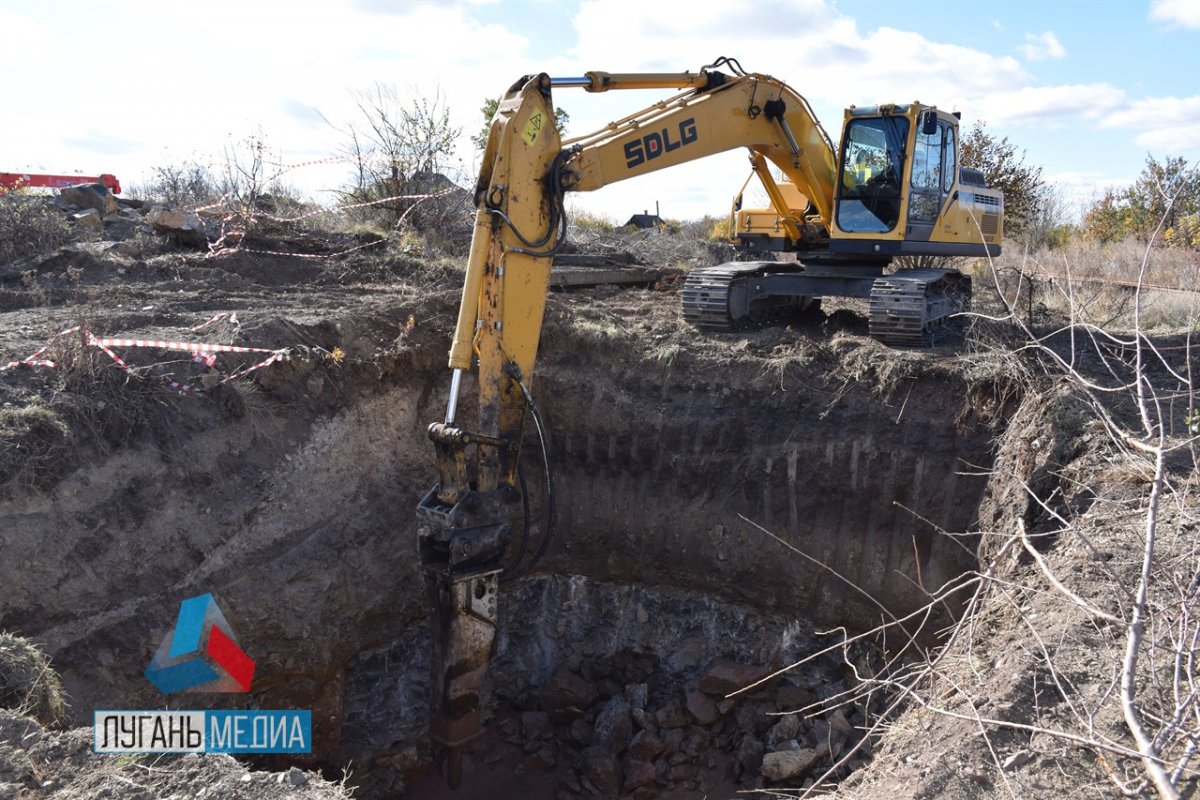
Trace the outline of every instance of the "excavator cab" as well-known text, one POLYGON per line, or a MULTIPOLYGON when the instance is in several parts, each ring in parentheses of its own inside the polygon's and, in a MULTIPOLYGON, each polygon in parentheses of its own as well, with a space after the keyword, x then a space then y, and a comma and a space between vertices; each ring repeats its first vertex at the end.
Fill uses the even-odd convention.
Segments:
POLYGON ((839 157, 840 168, 833 224, 830 234, 830 251, 836 253, 882 255, 977 256, 999 255, 1002 238, 1002 193, 977 184, 965 191, 959 153, 958 116, 916 103, 848 108, 845 114, 839 157))
MULTIPOLYGON (((900 255, 955 256, 998 256, 1003 237, 1001 192, 986 187, 977 171, 960 168, 958 117, 919 103, 847 108, 837 159, 837 185, 828 237, 820 247, 829 253, 889 260, 900 255)), ((733 240, 749 251, 799 251, 803 262, 805 247, 787 234, 783 221, 812 212, 806 195, 790 181, 779 181, 777 195, 783 200, 765 208, 741 208, 733 214, 733 240)))

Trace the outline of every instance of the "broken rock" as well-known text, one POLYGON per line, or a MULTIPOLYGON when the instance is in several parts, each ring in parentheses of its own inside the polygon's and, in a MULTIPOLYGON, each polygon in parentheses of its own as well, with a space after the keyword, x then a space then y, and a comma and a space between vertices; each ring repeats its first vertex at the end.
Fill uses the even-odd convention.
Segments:
POLYGON ((800 709, 814 702, 816 696, 808 689, 803 687, 791 685, 782 685, 776 693, 776 704, 781 711, 788 711, 800 709))
POLYGON ((109 189, 101 184, 82 184, 77 186, 62 188, 59 193, 59 197, 62 202, 81 209, 92 209, 102 216, 116 213, 119 209, 119 204, 109 189))
POLYGON ((800 716, 796 714, 788 714, 779 718, 768 732, 767 737, 767 745, 774 746, 786 741, 796 739, 800 731, 801 721, 800 716))
POLYGON ((181 243, 199 247, 207 247, 208 241, 204 229, 204 225, 199 216, 193 212, 184 212, 172 210, 161 207, 153 207, 147 215, 146 219, 158 232, 167 234, 181 243))
POLYGON ((532 711, 521 713, 521 730, 523 739, 527 741, 540 739, 546 736, 550 728, 549 713, 532 711))
POLYGON ((745 736, 739 745, 735 753, 735 758, 740 774, 752 774, 758 771, 763 762, 764 747, 762 742, 751 736, 745 736))
POLYGON ((646 730, 641 730, 632 740, 628 749, 631 756, 639 760, 650 761, 664 751, 665 745, 657 736, 646 730))
POLYGON ((724 659, 717 659, 699 679, 699 689, 711 695, 724 696, 759 681, 770 673, 766 667, 746 665, 724 659))
POLYGON ((94 209, 89 209, 72 215, 73 221, 82 226, 88 228, 97 233, 104 233, 104 225, 100 212, 94 209))
POLYGON ((690 721, 678 700, 672 700, 670 704, 658 710, 655 715, 655 720, 659 727, 668 729, 675 728, 680 728, 688 725, 690 721))
POLYGON ((632 737, 633 729, 629 706, 622 695, 614 695, 605 704, 596 718, 595 730, 598 743, 608 746, 612 753, 619 754, 628 746, 632 737))
POLYGON ((689 680, 684 687, 687 709, 700 725, 709 725, 716 721, 720 715, 716 703, 708 696, 701 691, 697 682, 689 680))
POLYGON ((615 756, 604 747, 591 747, 584 752, 581 768, 581 775, 585 778, 603 795, 614 795, 621 789, 622 777, 620 765, 615 756))
POLYGON ((593 685, 575 673, 565 668, 559 668, 540 692, 540 699, 543 707, 552 712, 573 708, 584 710, 594 703, 598 695, 593 685))
POLYGON ((779 782, 794 779, 809 771, 821 758, 823 754, 815 750, 809 749, 802 750, 785 750, 768 753, 763 757, 762 766, 762 776, 771 782, 779 782))
POLYGON ((642 786, 653 783, 659 778, 659 769, 654 763, 630 759, 624 764, 624 787, 626 791, 642 786))
POLYGON ((854 733, 854 729, 842 709, 836 709, 829 717, 829 721, 832 728, 838 731, 847 738, 851 737, 854 733))

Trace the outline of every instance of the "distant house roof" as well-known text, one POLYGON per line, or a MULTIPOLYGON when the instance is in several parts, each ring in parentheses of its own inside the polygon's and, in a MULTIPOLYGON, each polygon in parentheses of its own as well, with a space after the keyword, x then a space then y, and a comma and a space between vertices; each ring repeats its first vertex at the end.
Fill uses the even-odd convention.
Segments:
POLYGON ((635 227, 639 229, 647 229, 659 227, 665 224, 661 217, 646 213, 641 214, 636 214, 631 217, 625 225, 635 227))

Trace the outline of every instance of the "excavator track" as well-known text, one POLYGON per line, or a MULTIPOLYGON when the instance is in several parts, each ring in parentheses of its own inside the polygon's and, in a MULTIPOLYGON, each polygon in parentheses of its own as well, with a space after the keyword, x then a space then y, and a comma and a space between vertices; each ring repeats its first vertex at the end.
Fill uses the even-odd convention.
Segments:
POLYGON ((822 275, 812 275, 812 296, 777 294, 765 297, 761 285, 778 273, 800 271, 778 262, 725 263, 693 270, 685 281, 681 295, 684 320, 703 331, 727 332, 769 323, 777 317, 807 306, 827 288, 830 295, 845 294, 869 298, 869 322, 871 337, 891 346, 928 346, 950 316, 969 307, 971 292, 970 278, 955 270, 933 269, 904 269, 882 277, 865 277, 848 293, 844 284, 825 284, 822 275))
POLYGON ((971 278, 955 270, 926 269, 904 269, 874 280, 869 301, 869 321, 871 337, 891 346, 921 346, 931 344, 935 333, 951 315, 969 308, 971 293, 971 278))
POLYGON ((695 269, 688 275, 680 295, 685 321, 701 330, 721 332, 729 332, 763 322, 761 315, 746 315, 735 320, 731 310, 735 304, 745 305, 745 298, 739 296, 746 281, 757 275, 765 275, 768 268, 777 271, 787 270, 787 264, 731 263, 695 269))

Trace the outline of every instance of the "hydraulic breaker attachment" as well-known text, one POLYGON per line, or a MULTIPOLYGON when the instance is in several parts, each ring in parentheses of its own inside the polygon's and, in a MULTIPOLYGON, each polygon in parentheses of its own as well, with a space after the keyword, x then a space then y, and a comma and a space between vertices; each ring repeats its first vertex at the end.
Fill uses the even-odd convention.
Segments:
POLYGON ((430 740, 447 749, 449 784, 456 789, 461 780, 461 747, 482 733, 480 692, 491 659, 497 626, 498 581, 501 561, 509 543, 509 525, 494 520, 510 518, 513 500, 505 497, 510 492, 498 491, 483 493, 467 490, 452 507, 439 500, 436 486, 425 495, 417 509, 419 552, 432 613, 431 632, 430 740))

